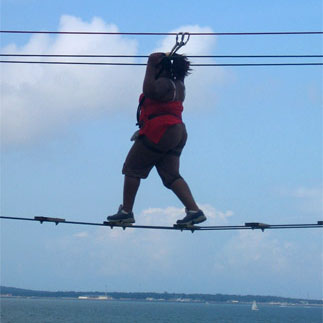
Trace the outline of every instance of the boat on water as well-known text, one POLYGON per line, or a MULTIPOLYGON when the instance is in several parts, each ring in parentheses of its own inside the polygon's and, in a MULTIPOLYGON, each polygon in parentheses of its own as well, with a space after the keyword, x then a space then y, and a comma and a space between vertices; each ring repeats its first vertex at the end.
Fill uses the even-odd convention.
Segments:
POLYGON ((254 312, 255 311, 259 310, 259 309, 257 305, 256 301, 253 301, 251 308, 254 312))

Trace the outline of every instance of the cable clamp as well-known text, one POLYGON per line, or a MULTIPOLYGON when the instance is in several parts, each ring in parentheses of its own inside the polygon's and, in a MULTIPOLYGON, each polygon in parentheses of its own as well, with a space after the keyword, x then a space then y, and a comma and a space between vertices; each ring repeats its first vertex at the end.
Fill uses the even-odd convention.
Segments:
POLYGON ((268 224, 256 222, 247 222, 249 223, 245 223, 246 228, 247 227, 251 227, 252 230, 257 229, 261 229, 263 233, 266 228, 270 228, 270 225, 268 224))
POLYGON ((53 222, 57 225, 62 222, 65 222, 66 220, 62 218, 55 218, 39 216, 35 216, 34 219, 38 221, 40 221, 41 225, 44 222, 53 222))

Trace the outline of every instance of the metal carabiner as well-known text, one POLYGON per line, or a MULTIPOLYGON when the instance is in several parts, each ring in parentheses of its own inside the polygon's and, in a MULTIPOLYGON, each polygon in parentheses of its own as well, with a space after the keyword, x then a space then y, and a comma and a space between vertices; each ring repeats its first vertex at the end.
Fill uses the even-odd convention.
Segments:
POLYGON ((187 32, 180 32, 176 34, 176 42, 172 49, 169 53, 167 53, 165 57, 164 56, 161 62, 156 65, 158 66, 162 66, 158 74, 156 75, 155 79, 158 79, 164 69, 164 67, 163 63, 166 63, 172 65, 172 64, 171 60, 175 60, 173 56, 181 47, 186 45, 190 37, 190 34, 187 32), (179 36, 181 36, 181 40, 179 42, 179 36), (185 36, 187 36, 186 40, 185 41, 185 36))
POLYGON ((189 40, 190 36, 191 35, 187 32, 180 32, 176 34, 176 42, 168 56, 170 57, 174 54, 182 47, 186 45, 189 40), (181 36, 181 40, 179 42, 179 36, 181 36), (185 41, 185 36, 187 36, 186 40, 185 41))
POLYGON ((190 34, 187 32, 179 32, 177 35, 176 41, 181 48, 183 46, 186 45, 190 38, 190 34), (180 43, 178 43, 178 36, 180 35, 182 36, 181 39, 180 43), (184 39, 185 41, 185 36, 187 36, 187 38, 185 42, 184 39))

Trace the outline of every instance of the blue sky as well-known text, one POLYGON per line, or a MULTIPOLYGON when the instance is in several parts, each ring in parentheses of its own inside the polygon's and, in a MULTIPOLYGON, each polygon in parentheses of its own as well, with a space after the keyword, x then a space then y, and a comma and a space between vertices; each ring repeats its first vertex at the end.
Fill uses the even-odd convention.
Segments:
MULTIPOLYGON (((252 221, 271 223, 316 223, 322 216, 322 67, 196 67, 186 81, 187 89, 184 118, 190 136, 182 156, 181 167, 182 175, 189 183, 198 203, 207 215, 209 225, 237 225, 252 221)), ((46 224, 1 220, 1 285, 49 290, 152 291, 253 294, 322 298, 322 232, 318 229, 228 232, 157 232, 46 224)), ((75 220, 100 222, 116 210, 121 202, 123 180, 121 170, 124 159, 131 145, 129 138, 135 130, 135 112, 144 74, 144 67, 63 66, 2 64, 1 90, 2 94, 1 210, 1 215, 22 217, 47 216, 75 220)), ((3 0, 1 10, 1 30, 70 30, 140 32, 198 31, 205 32, 312 31, 322 30, 322 1, 243 1, 179 1, 153 5, 147 1, 73 1, 3 0)), ((175 37, 155 36, 83 36, 13 35, 2 35, 1 53, 113 54, 146 55, 156 50, 170 51, 175 37)), ((181 52, 190 55, 322 54, 322 36, 305 36, 193 37, 181 52)), ((148 179, 142 182, 134 210, 137 223, 171 225, 184 214, 183 206, 163 185, 154 170, 148 179)))

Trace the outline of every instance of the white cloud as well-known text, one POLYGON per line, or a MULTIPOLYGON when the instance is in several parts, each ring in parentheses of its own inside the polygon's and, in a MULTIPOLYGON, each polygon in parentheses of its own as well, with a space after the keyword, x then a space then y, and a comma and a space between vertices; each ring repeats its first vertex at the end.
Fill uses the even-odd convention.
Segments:
MULTIPOLYGON (((119 272, 121 268, 114 268, 114 266, 106 265, 111 263, 111 258, 104 255, 111 255, 112 250, 119 250, 119 255, 112 255, 120 260, 117 261, 123 263, 120 259, 131 258, 130 254, 137 249, 136 256, 140 259, 132 266, 127 266, 121 269, 125 272, 133 271, 135 269, 144 268, 152 272, 167 272, 173 270, 181 249, 187 248, 187 239, 191 240, 187 232, 180 233, 166 230, 145 230, 128 228, 125 231, 119 228, 115 228, 111 231, 104 228, 97 230, 96 241, 99 245, 98 249, 104 248, 103 257, 103 261, 102 272, 106 274, 119 272)), ((143 225, 172 226, 179 219, 185 216, 185 209, 170 206, 165 208, 149 208, 144 210, 136 216, 136 223, 143 225)), ((208 219, 203 225, 222 225, 227 222, 227 218, 233 215, 233 211, 222 211, 216 210, 212 205, 200 205, 208 219)), ((199 235, 204 233, 195 233, 199 235)))
POLYGON ((243 272, 262 270, 266 267, 266 271, 275 273, 282 272, 288 273, 290 269, 290 261, 295 252, 295 246, 290 242, 282 242, 271 237, 270 233, 257 231, 240 231, 239 234, 233 237, 216 256, 214 264, 215 270, 220 272, 224 271, 243 272))
MULTIPOLYGON (((128 77, 135 72, 144 73, 139 67, 93 66, 30 64, 3 64, 2 69, 3 76, 1 81, 2 97, 2 140, 7 143, 24 142, 50 132, 59 132, 60 128, 86 117, 94 117, 103 112, 109 112, 124 109, 131 106, 141 88, 142 77, 128 77)), ((1 51, 6 53, 73 54, 124 54, 135 55, 137 51, 137 42, 118 35, 109 37, 104 35, 66 35, 50 36, 41 34, 32 36, 25 46, 18 48, 13 44, 6 47, 1 51)), ((115 25, 107 24, 99 18, 94 18, 89 23, 72 16, 62 16, 58 30, 63 31, 69 30, 78 31, 99 31, 114 32, 119 30, 115 25)), ((78 61, 74 57, 71 61, 78 61)))
POLYGON ((297 189, 293 192, 293 193, 295 197, 301 200, 301 208, 303 212, 311 214, 317 214, 320 218, 322 217, 323 207, 323 195, 322 188, 314 187, 316 188, 307 188, 301 187, 297 189))
POLYGON ((323 209, 323 192, 321 187, 305 187, 301 186, 293 189, 284 189, 280 190, 280 195, 290 197, 297 201, 299 205, 299 209, 306 214, 309 214, 321 216, 323 209))
MULTIPOLYGON (((48 134, 59 134, 72 124, 85 119, 96 118, 108 113, 114 113, 127 109, 134 108, 141 90, 144 73, 144 68, 132 66, 89 66, 67 65, 27 64, 2 64, 2 71, 1 87, 2 95, 2 113, 1 117, 2 139, 4 143, 23 143, 34 140, 48 134)), ((118 35, 109 36, 105 35, 69 35, 61 34, 53 36, 45 34, 38 34, 32 36, 26 45, 21 47, 11 44, 0 50, 4 53, 23 54, 121 54, 136 55, 138 50, 138 41, 118 35)), ((187 88, 187 99, 185 103, 185 109, 194 110, 208 108, 213 108, 216 101, 216 85, 222 84, 228 75, 223 68, 213 68, 196 67, 186 82, 187 88)), ((58 31, 93 31, 118 32, 118 27, 112 24, 108 24, 99 18, 94 18, 88 23, 77 17, 63 15, 60 20, 58 31)), ((206 55, 214 53, 216 38, 207 36, 199 37, 191 36, 189 43, 178 52, 190 55, 206 55)), ((170 51, 175 42, 175 36, 166 36, 155 51, 170 51)), ((211 28, 195 26, 182 26, 172 31, 207 32, 212 32, 211 28)), ((63 60, 62 58, 31 58, 35 60, 63 60)), ((77 58, 64 58, 65 61, 77 61, 77 58)), ((120 59, 110 58, 105 61, 120 61, 120 59)), ((96 60, 80 58, 80 62, 96 60)), ((126 59, 127 62, 134 62, 134 59, 126 59)), ((198 59, 191 59, 197 63, 198 59)))
MULTIPOLYGON (((198 110, 208 108, 214 109, 217 101, 217 94, 216 87, 232 81, 231 74, 225 69, 221 67, 192 67, 193 69, 192 74, 188 76, 186 83, 187 100, 185 102, 185 108, 191 110, 198 110)), ((202 55, 214 55, 216 48, 216 36, 196 36, 192 35, 186 45, 179 49, 177 53, 191 56, 202 55)), ((170 31, 173 32, 210 33, 214 31, 211 28, 207 27, 201 27, 197 25, 185 25, 170 31)), ((169 52, 175 44, 175 36, 167 36, 154 51, 169 52)), ((191 58, 191 63, 217 63, 214 59, 210 58, 206 60, 205 59, 191 58)))
POLYGON ((316 188, 310 188, 300 187, 298 188, 297 188, 291 192, 291 195, 298 198, 304 198, 315 199, 322 198, 322 189, 316 188))
MULTIPOLYGON (((186 291, 203 286, 208 290, 213 290, 236 293, 236 290, 255 293, 261 290, 281 294, 283 286, 293 286, 294 281, 298 281, 297 286, 306 286, 306 277, 320 277, 322 248, 314 241, 312 233, 308 233, 308 242, 296 241, 294 233, 271 230, 263 232, 256 230, 214 232, 208 231, 192 233, 163 230, 126 229, 103 227, 98 228, 90 227, 86 234, 82 231, 67 236, 51 238, 46 244, 47 254, 55 254, 57 258, 51 268, 53 276, 70 277, 76 284, 93 276, 100 281, 110 280, 109 289, 115 289, 138 290, 149 289, 186 291), (202 277, 197 283, 194 279, 196 274, 202 277), (304 247, 311 252, 304 252, 304 247), (58 265, 64 262, 64 266, 58 265)), ((135 215, 138 224, 170 225, 184 214, 183 208, 168 207, 147 209, 135 215)), ((220 211, 211 206, 201 205, 208 217, 207 225, 220 224, 233 214, 229 211, 220 211)))
MULTIPOLYGON (((177 53, 179 54, 192 55, 207 55, 210 51, 210 50, 214 49, 215 43, 215 36, 209 36, 197 37, 192 35, 186 45, 180 48, 177 53)), ((201 27, 197 25, 185 25, 177 28, 171 31, 173 33, 184 32, 188 32, 192 33, 196 32, 203 33, 209 33, 214 31, 208 27, 201 27)), ((171 35, 164 38, 160 43, 156 51, 169 52, 173 47, 175 43, 176 37, 171 35)))
MULTIPOLYGON (((144 224, 149 225, 171 225, 175 223, 179 219, 185 216, 185 208, 169 207, 166 208, 151 208, 147 209, 142 212, 142 216, 140 215, 140 219, 142 219, 144 224)), ((227 223, 227 218, 233 216, 233 211, 229 210, 225 211, 220 211, 216 209, 212 206, 208 204, 198 204, 203 211, 208 219, 207 222, 204 222, 203 225, 218 225, 222 224, 222 225, 227 223)))
MULTIPOLYGON (((175 267, 182 250, 187 248, 187 244, 194 243, 189 232, 177 232, 166 230, 148 230, 128 228, 125 230, 118 228, 101 227, 96 230, 90 231, 81 231, 68 236, 61 237, 53 242, 53 247, 64 253, 64 257, 68 258, 72 267, 73 262, 78 265, 78 259, 83 252, 96 266, 101 275, 123 275, 142 274, 142 271, 148 271, 150 276, 157 272, 169 273, 173 271, 175 267), (136 253, 136 257, 132 256, 136 253)), ((136 215, 136 224, 147 225, 151 225, 172 226, 179 219, 185 216, 184 208, 179 208, 170 206, 165 208, 152 208, 146 209, 136 215)), ((208 218, 204 225, 213 225, 225 223, 227 218, 232 215, 232 211, 219 211, 210 205, 200 205, 208 218)), ((194 233, 194 237, 198 239, 198 235, 203 235, 206 233, 194 233)))
POLYGON ((74 234, 73 236, 77 238, 82 238, 80 239, 84 238, 87 238, 89 236, 88 232, 82 231, 84 232, 79 232, 74 234))

